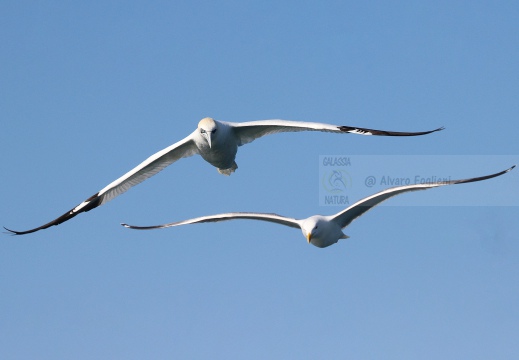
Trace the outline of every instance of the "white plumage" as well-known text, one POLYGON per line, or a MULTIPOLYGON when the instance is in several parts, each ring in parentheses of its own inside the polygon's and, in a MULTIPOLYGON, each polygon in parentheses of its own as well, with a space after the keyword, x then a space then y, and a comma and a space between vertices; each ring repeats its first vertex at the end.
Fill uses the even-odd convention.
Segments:
POLYGON ((367 197, 359 201, 340 212, 336 214, 328 216, 317 215, 311 216, 305 219, 298 219, 290 218, 275 214, 267 213, 239 212, 220 214, 200 217, 182 221, 153 226, 135 226, 122 223, 127 228, 143 230, 157 229, 197 223, 224 221, 238 219, 245 219, 258 220, 272 222, 295 228, 300 228, 303 234, 309 243, 321 248, 327 247, 338 242, 338 240, 348 238, 348 236, 342 232, 342 229, 348 226, 353 221, 375 206, 392 197, 406 192, 430 189, 435 187, 481 181, 502 175, 512 170, 515 165, 508 169, 494 174, 479 177, 441 182, 410 185, 390 188, 367 197))
POLYGON ((18 235, 30 233, 60 224, 83 212, 91 210, 111 200, 136 185, 156 174, 179 159, 198 154, 205 160, 216 168, 221 174, 229 175, 237 169, 235 159, 238 147, 248 143, 262 136, 282 132, 315 131, 342 133, 353 133, 365 135, 396 136, 410 136, 423 135, 444 129, 443 128, 422 132, 396 132, 345 126, 340 126, 318 123, 282 120, 267 120, 237 123, 218 121, 211 118, 205 118, 200 121, 196 130, 184 139, 158 152, 75 207, 61 216, 44 225, 25 231, 16 231, 5 228, 12 233, 18 235))

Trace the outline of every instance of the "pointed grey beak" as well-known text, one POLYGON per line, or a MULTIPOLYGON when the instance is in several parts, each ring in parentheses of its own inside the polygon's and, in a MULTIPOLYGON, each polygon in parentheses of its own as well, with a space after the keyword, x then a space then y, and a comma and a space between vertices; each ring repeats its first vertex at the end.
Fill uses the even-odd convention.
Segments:
POLYGON ((204 135, 207 141, 210 148, 211 148, 211 133, 204 133, 204 135))

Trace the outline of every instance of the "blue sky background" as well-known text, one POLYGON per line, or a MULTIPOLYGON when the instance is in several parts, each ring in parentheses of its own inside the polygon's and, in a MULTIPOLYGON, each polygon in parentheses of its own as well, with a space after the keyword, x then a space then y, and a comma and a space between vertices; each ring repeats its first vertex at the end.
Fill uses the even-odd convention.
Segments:
MULTIPOLYGON (((342 208, 319 206, 319 155, 480 155, 482 160, 454 168, 452 178, 478 176, 504 169, 514 164, 485 155, 507 155, 518 160, 519 68, 519 4, 513 1, 359 2, 243 1, 127 2, 4 1, 0 3, 0 117, 2 121, 0 215, 1 225, 22 230, 48 222, 87 198, 155 152, 187 136, 205 115, 230 122, 277 118, 415 132, 445 126, 444 132, 416 138, 389 138, 315 133, 281 134, 264 138, 239 149, 237 173, 225 178, 199 157, 182 160, 110 203, 56 227, 22 237, 1 236, 0 246, 0 359, 289 358, 418 359, 510 359, 519 357, 519 273, 519 206, 405 206, 405 196, 421 202, 462 193, 488 200, 497 189, 518 195, 519 170, 490 181, 403 195, 399 206, 381 206, 355 222, 346 231, 352 238, 323 250, 308 245, 299 231, 273 224, 247 221, 197 225, 146 232, 123 229, 119 222, 148 225, 227 211, 264 211, 300 218, 318 213, 333 214, 342 208)), ((434 171, 441 171, 441 162, 431 162, 434 171)))

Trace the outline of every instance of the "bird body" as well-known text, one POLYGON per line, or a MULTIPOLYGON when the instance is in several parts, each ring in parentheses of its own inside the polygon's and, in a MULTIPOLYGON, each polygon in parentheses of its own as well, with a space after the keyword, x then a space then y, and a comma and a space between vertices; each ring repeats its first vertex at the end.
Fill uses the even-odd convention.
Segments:
POLYGON ((221 174, 229 175, 238 168, 235 160, 238 148, 256 139, 266 135, 282 132, 313 131, 344 133, 351 133, 365 135, 394 136, 412 136, 423 135, 442 130, 443 128, 422 132, 397 132, 346 126, 341 126, 319 123, 283 120, 265 120, 237 123, 218 121, 207 117, 200 121, 196 130, 185 138, 158 152, 148 158, 140 164, 61 216, 41 226, 25 231, 16 231, 4 228, 16 235, 28 234, 60 224, 83 212, 89 211, 109 201, 127 191, 132 187, 153 176, 179 159, 198 154, 206 161, 215 167, 221 174))
POLYGON ((327 216, 319 215, 314 215, 304 219, 298 219, 290 218, 275 214, 262 213, 242 212, 227 213, 200 217, 192 219, 160 225, 150 226, 136 226, 123 223, 124 227, 141 230, 147 230, 164 228, 197 223, 225 221, 236 219, 248 219, 266 221, 277 223, 283 225, 301 229, 303 236, 307 239, 308 243, 320 248, 324 248, 336 243, 341 239, 345 239, 349 237, 341 231, 356 219, 374 207, 394 196, 412 191, 424 190, 436 187, 481 181, 503 175, 515 168, 515 165, 505 170, 497 173, 484 176, 465 179, 428 183, 424 183, 395 187, 384 190, 362 199, 337 214, 327 216))
POLYGON ((215 167, 222 174, 229 175, 237 169, 235 160, 238 149, 239 140, 232 126, 224 122, 218 122, 210 118, 205 118, 200 121, 198 129, 191 135, 200 155, 206 161, 215 167))
POLYGON ((327 247, 336 243, 341 239, 345 239, 349 237, 343 233, 342 228, 338 222, 334 220, 333 216, 315 215, 301 221, 301 227, 302 233, 309 243, 320 248, 327 247))

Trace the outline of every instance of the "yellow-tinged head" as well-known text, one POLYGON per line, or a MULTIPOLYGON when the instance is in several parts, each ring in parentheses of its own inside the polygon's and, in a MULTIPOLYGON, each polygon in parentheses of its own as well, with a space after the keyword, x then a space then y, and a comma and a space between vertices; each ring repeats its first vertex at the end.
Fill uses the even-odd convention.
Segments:
POLYGON ((206 117, 199 121, 198 128, 201 129, 207 129, 214 128, 216 127, 216 123, 213 118, 209 117, 206 117))

